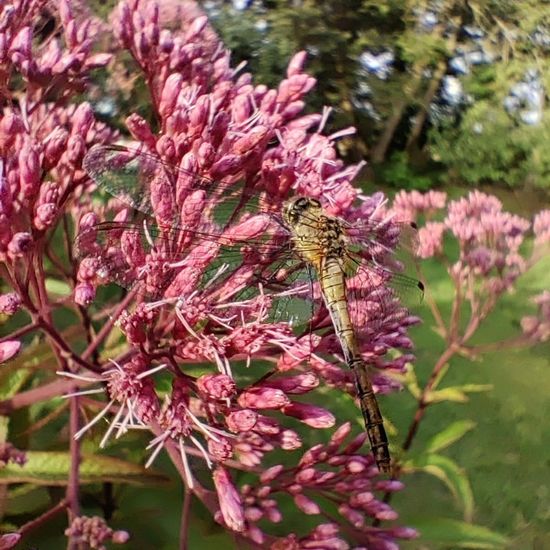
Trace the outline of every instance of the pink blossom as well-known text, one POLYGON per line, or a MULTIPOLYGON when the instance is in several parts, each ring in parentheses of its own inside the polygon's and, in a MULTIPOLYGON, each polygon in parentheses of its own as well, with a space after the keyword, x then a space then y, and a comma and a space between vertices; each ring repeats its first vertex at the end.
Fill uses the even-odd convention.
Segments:
POLYGON ((447 226, 441 222, 428 222, 425 226, 421 227, 418 232, 418 244, 417 253, 420 258, 429 258, 441 253, 443 250, 443 236, 447 226))
MULTIPOLYGON (((230 55, 198 7, 187 3, 120 2, 107 26, 87 13, 86 7, 64 0, 50 10, 59 31, 43 40, 35 16, 42 6, 31 0, 28 15, 17 1, 5 22, 12 38, 2 58, 7 74, 19 74, 22 84, 13 107, 7 107, 0 123, 0 145, 3 163, 0 184, 0 255, 16 287, 0 299, 6 313, 25 307, 38 330, 53 344, 60 375, 79 383, 98 383, 82 400, 71 388, 69 399, 87 405, 96 392, 106 394, 92 403, 98 412, 73 435, 80 440, 92 426, 105 427, 100 446, 132 429, 152 431, 147 466, 166 447, 188 488, 216 514, 211 487, 213 479, 220 510, 216 516, 223 525, 260 545, 284 548, 346 548, 361 539, 374 548, 400 536, 384 526, 371 527, 372 520, 397 517, 376 491, 401 489, 398 482, 379 485, 378 473, 362 434, 354 438, 349 423, 336 428, 328 443, 292 453, 308 443, 307 429, 331 430, 336 421, 332 411, 309 402, 319 388, 354 393, 351 375, 341 361, 341 349, 327 319, 319 319, 314 334, 301 336, 285 321, 272 321, 279 301, 256 277, 257 267, 271 267, 282 229, 275 218, 286 198, 299 194, 322 198, 328 212, 354 225, 353 243, 370 234, 371 260, 385 266, 401 235, 383 196, 363 197, 353 182, 362 165, 346 166, 336 155, 335 141, 354 132, 350 127, 324 136, 330 111, 304 115, 307 94, 316 81, 304 71, 306 53, 298 53, 290 62, 284 80, 275 88, 255 84, 252 76, 232 66, 230 55), (99 50, 114 30, 125 58, 131 55, 149 92, 156 124, 129 112, 125 124, 147 162, 110 187, 101 178, 101 170, 136 166, 115 153, 100 167, 100 145, 114 143, 119 135, 95 118, 93 102, 105 92, 94 85, 89 71, 104 66, 115 87, 129 89, 120 70, 107 66, 112 56, 99 50), (269 531, 272 523, 283 523, 288 514, 283 499, 313 520, 322 511, 326 496, 343 505, 331 524, 321 523, 302 536, 285 533, 277 540, 269 531), (64 303, 41 287, 41 280, 28 292, 19 273, 39 273, 44 264, 74 290, 64 303), (55 307, 73 307, 82 321, 82 345, 66 342, 50 311, 55 307), (236 216, 227 224, 212 213, 228 198, 242 200, 236 216), (196 475, 190 455, 198 455, 212 474, 196 475), (49 249, 52 234, 62 234, 63 251, 49 249), (229 471, 235 466, 247 471, 248 486, 229 471), (288 451, 283 464, 268 469, 283 451, 288 451), (106 291, 100 286, 113 282, 125 288, 106 291), (79 228, 74 250, 70 246, 73 226, 79 228), (250 212, 255 201, 263 214, 250 212), (137 208, 140 225, 133 225, 137 208)), ((411 348, 407 327, 416 322, 386 286, 391 274, 380 269, 368 285, 356 277, 350 299, 364 359, 378 373, 372 378, 378 391, 394 391, 397 387, 383 376, 385 369, 403 370, 412 356, 389 357, 391 347, 411 348)), ((107 542, 125 542, 127 532, 114 532, 99 518, 75 517, 66 532, 72 543, 100 547, 107 542)), ((512 219, 503 240, 505 268, 512 276, 523 267, 516 255, 521 242, 521 223, 512 219)), ((479 246, 463 261, 482 270, 493 261, 479 246)), ((15 338, 2 343, 7 360, 21 347, 15 338)), ((427 215, 441 205, 441 196, 434 195, 423 204, 427 215)), ((292 275, 291 269, 278 271, 279 282, 292 275)))
POLYGON ((74 517, 69 527, 65 531, 66 536, 79 543, 88 545, 92 548, 105 549, 104 543, 109 541, 118 542, 120 541, 125 542, 128 538, 124 531, 114 531, 109 527, 104 519, 97 516, 89 517, 85 516, 74 517))
POLYGON ((19 296, 16 292, 11 292, 4 294, 0 295, 0 313, 8 315, 12 315, 17 312, 21 305, 21 300, 19 296))
POLYGON ((21 347, 21 342, 14 340, 7 340, 0 343, 0 363, 4 363, 13 358, 19 351, 21 347))
POLYGON ((535 235, 535 243, 539 246, 550 243, 550 210, 543 210, 535 216, 533 223, 533 231, 535 235))
POLYGON ((18 533, 8 533, 0 536, 0 550, 8 550, 15 547, 19 542, 22 537, 22 535, 18 533))
POLYGON ((424 214, 429 217, 434 214, 437 210, 442 210, 445 206, 447 197, 445 193, 431 190, 426 193, 421 193, 417 191, 408 192, 400 191, 395 197, 392 208, 398 219, 404 222, 410 222, 415 221, 420 214, 424 214))
POLYGON ((224 523, 232 530, 239 532, 244 530, 245 525, 244 512, 240 496, 235 487, 227 470, 220 466, 214 471, 213 476, 215 486, 218 496, 220 508, 224 523))
POLYGON ((0 467, 5 467, 9 462, 23 466, 27 461, 27 457, 25 452, 16 449, 11 443, 8 442, 0 444, 0 467))

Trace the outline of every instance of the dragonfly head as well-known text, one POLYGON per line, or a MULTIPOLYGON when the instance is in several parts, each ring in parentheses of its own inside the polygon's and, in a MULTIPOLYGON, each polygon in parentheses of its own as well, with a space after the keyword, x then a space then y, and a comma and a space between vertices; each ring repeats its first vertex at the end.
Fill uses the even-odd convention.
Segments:
POLYGON ((300 196, 289 200, 283 205, 282 214, 283 220, 286 225, 290 227, 294 227, 305 219, 304 218, 318 217, 322 212, 322 207, 320 202, 314 198, 300 196))

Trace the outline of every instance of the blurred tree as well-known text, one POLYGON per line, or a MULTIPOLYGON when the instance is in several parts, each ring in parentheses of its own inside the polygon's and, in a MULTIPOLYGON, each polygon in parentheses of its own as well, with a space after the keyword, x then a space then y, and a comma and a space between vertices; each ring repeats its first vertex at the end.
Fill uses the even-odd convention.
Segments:
POLYGON ((310 108, 331 105, 336 109, 331 123, 338 128, 352 124, 357 127, 361 140, 341 143, 341 152, 351 157, 366 156, 388 183, 409 187, 425 187, 434 184, 449 167, 455 180, 476 184, 487 182, 514 185, 550 186, 548 175, 550 157, 543 145, 549 133, 548 108, 545 104, 545 90, 549 89, 550 18, 542 8, 547 2, 531 0, 442 0, 437 2, 382 0, 316 0, 210 1, 202 3, 227 44, 235 53, 234 61, 247 60, 260 81, 271 84, 294 51, 305 49, 310 55, 309 69, 319 81, 310 108))

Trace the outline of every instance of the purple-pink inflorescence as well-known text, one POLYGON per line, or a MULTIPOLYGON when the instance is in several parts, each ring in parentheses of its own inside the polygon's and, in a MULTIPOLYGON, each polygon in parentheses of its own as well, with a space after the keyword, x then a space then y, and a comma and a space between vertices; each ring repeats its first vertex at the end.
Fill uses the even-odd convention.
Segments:
MULTIPOLYGON (((128 208, 115 200, 100 208, 84 200, 79 205, 80 248, 93 252, 80 262, 74 300, 83 305, 93 304, 97 287, 109 278, 102 272, 105 254, 134 278, 143 278, 145 289, 121 315, 117 322, 134 350, 133 358, 112 364, 100 377, 107 382, 110 400, 100 417, 119 404, 108 434, 117 436, 134 427, 154 426, 151 461, 165 445, 175 445, 181 458, 183 476, 189 488, 199 490, 187 455, 200 455, 211 469, 220 507, 219 522, 265 545, 276 541, 256 525, 263 518, 282 521, 276 498, 285 493, 291 494, 299 512, 322 516, 317 497, 330 491, 339 503, 337 518, 327 537, 345 546, 345 535, 337 530, 338 521, 353 525, 354 540, 383 545, 398 537, 390 528, 370 528, 368 518, 394 520, 398 515, 376 498, 378 474, 363 437, 344 455, 333 442, 325 451, 306 450, 304 457, 311 457, 310 472, 330 464, 334 474, 308 481, 307 496, 301 493, 298 481, 289 482, 289 476, 299 476, 303 465, 256 488, 239 486, 231 467, 253 472, 270 464, 272 450, 296 451, 304 445, 298 430, 286 426, 288 417, 308 428, 332 428, 337 421, 328 409, 301 400, 322 384, 353 393, 351 375, 329 356, 339 357, 339 346, 333 335, 298 337, 285 322, 270 322, 271 297, 259 291, 249 298, 238 298, 243 289, 254 283, 250 262, 223 276, 213 270, 205 283, 204 276, 219 254, 220 244, 212 240, 197 242, 183 229, 177 241, 180 261, 161 244, 147 251, 134 230, 122 230, 109 244, 108 252, 99 250, 95 225, 109 214, 115 222, 128 220, 128 208), (161 404, 154 390, 153 377, 158 370, 169 371, 174 381, 161 404), (197 376, 186 373, 188 366, 199 363, 209 365, 207 373, 197 376), (243 382, 237 371, 244 360, 254 381, 243 382), (265 360, 272 369, 254 375, 256 360, 265 360), (345 483, 354 464, 361 469, 354 472, 354 489, 345 483), (356 499, 359 491, 369 492, 368 503, 356 499), (259 492, 264 495, 254 506, 246 504, 259 492)), ((303 194, 321 198, 330 212, 352 221, 376 219, 380 258, 397 243, 398 234, 389 216, 382 224, 386 210, 381 195, 355 207, 358 192, 351 183, 361 166, 347 167, 335 156, 334 140, 352 130, 326 137, 321 134, 329 113, 303 116, 304 96, 316 82, 302 70, 306 56, 301 52, 290 61, 285 80, 275 89, 253 84, 251 74, 238 72, 230 66, 229 55, 201 14, 191 8, 181 11, 181 29, 171 31, 161 28, 162 11, 152 2, 121 2, 112 21, 118 40, 133 56, 144 75, 159 122, 158 133, 136 114, 127 117, 127 126, 136 142, 169 165, 178 166, 173 189, 164 178, 151 178, 150 211, 161 231, 177 219, 179 228, 194 228, 203 222, 205 205, 212 200, 203 190, 189 191, 198 177, 242 185, 262 197, 264 211, 278 211, 289 196, 303 194)), ((381 370, 375 381, 383 392, 394 388, 382 374, 385 367, 402 371, 410 356, 392 359, 383 356, 391 348, 411 348, 406 327, 417 321, 389 297, 384 298, 383 272, 372 292, 370 315, 376 319, 364 349, 365 359, 381 370)), ((260 215, 247 218, 225 230, 223 242, 252 241, 265 234, 268 220, 260 215)), ((245 254, 257 254, 260 264, 263 251, 251 248, 245 254)), ((93 150, 87 162, 94 165, 93 150)))

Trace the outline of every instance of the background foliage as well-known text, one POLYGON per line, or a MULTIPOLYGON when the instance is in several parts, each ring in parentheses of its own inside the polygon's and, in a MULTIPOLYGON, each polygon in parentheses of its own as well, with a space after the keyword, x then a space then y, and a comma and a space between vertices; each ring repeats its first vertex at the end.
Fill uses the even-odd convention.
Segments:
POLYGON ((435 2, 347 0, 341 2, 298 0, 211 2, 203 2, 217 29, 233 52, 235 61, 247 60, 259 81, 269 83, 281 72, 292 52, 304 49, 310 54, 309 68, 318 81, 310 106, 317 111, 323 104, 334 107, 333 128, 354 125, 358 130, 358 138, 342 143, 341 152, 352 158, 364 156, 371 161, 369 180, 406 188, 424 189, 449 182, 461 185, 491 184, 507 187, 548 189, 550 180, 549 154, 544 149, 550 135, 549 107, 545 92, 550 86, 550 35, 547 2, 531 0, 483 0, 479 1, 445 0, 435 2))

